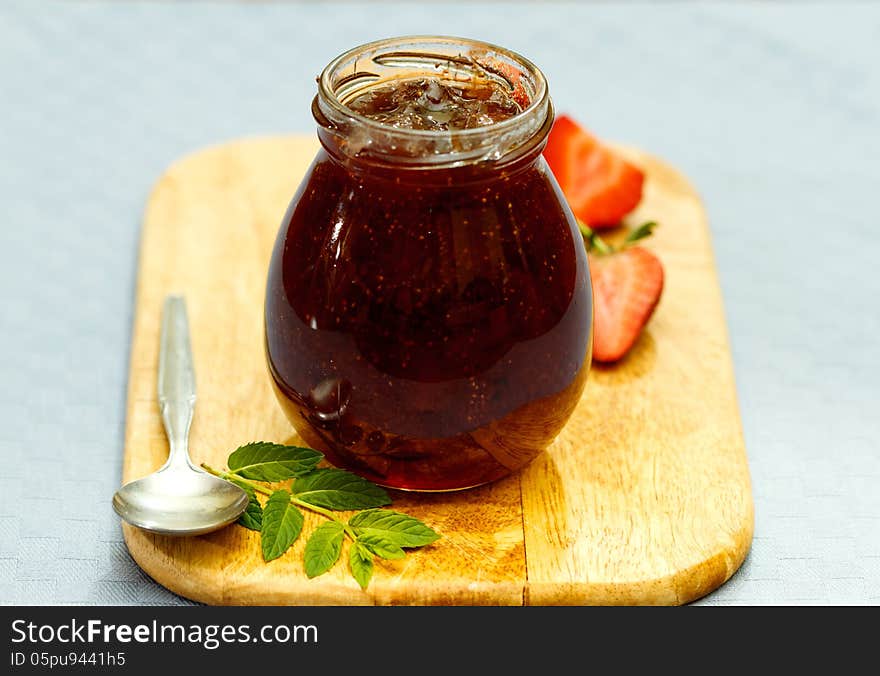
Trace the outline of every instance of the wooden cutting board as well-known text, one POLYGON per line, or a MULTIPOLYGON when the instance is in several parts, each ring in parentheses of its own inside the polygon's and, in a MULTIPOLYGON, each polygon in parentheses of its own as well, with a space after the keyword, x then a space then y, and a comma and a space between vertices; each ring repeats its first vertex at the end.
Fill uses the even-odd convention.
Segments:
MULTIPOLYGON (((666 289, 655 316, 629 356, 615 367, 595 366, 574 416, 548 452, 518 474, 488 486, 459 493, 420 495, 392 493, 395 507, 419 517, 441 533, 443 539, 396 562, 379 561, 368 591, 362 591, 345 569, 346 554, 330 573, 310 581, 303 573, 301 538, 287 554, 267 565, 261 558, 258 535, 236 525, 206 536, 180 538, 152 535, 124 525, 125 540, 134 559, 156 581, 182 596, 212 604, 680 604, 707 594, 729 578, 746 557, 753 531, 753 507, 724 316, 705 213, 692 186, 681 174, 655 157, 633 150, 624 151, 648 172, 644 200, 631 222, 654 219, 662 224, 647 246, 657 250, 666 267, 666 289)), ((270 253, 282 216, 316 150, 317 142, 308 136, 244 140, 200 151, 175 163, 158 181, 147 206, 143 230, 130 370, 123 481, 134 480, 158 468, 166 459, 167 445, 157 406, 156 383, 161 305, 167 292, 183 293, 187 297, 197 377, 198 398, 191 436, 192 459, 221 467, 231 449, 251 440, 299 443, 274 398, 264 360, 262 329, 264 286, 270 253)), ((304 533, 319 522, 308 514, 304 533)))

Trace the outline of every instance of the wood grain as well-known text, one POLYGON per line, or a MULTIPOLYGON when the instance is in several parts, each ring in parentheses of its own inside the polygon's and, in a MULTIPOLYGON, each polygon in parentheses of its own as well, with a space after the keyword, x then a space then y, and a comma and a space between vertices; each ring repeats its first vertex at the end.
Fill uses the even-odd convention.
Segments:
MULTIPOLYGON (((124 525, 125 540, 135 561, 159 583, 188 598, 215 604, 673 604, 697 599, 723 583, 741 565, 751 542, 753 519, 751 492, 722 306, 705 215, 693 188, 676 170, 645 153, 624 150, 649 173, 645 197, 633 221, 650 218, 663 223, 650 243, 666 265, 666 289, 658 310, 633 352, 616 367, 595 366, 573 417, 549 450, 518 474, 488 486, 453 494, 394 494, 395 506, 426 521, 444 535, 441 540, 396 562, 380 562, 368 591, 361 591, 341 563, 323 577, 308 581, 302 569, 302 541, 270 565, 262 562, 257 534, 235 526, 210 535, 188 538, 157 537, 124 525)), ((258 439, 296 443, 296 437, 275 400, 265 366, 262 339, 262 305, 268 259, 282 215, 317 147, 310 137, 249 139, 201 151, 177 162, 158 180, 144 219, 131 358, 123 481, 134 480, 160 467, 168 452, 155 398, 161 302, 168 292, 187 296, 199 397, 190 441, 194 461, 220 465, 238 444, 258 439)), ((318 522, 307 515, 306 533, 318 522)))

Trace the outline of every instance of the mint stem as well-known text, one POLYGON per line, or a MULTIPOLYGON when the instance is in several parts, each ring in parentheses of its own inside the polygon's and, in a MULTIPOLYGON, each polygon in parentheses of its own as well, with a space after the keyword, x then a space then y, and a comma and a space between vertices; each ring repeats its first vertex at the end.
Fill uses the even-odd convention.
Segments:
POLYGON ((205 463, 201 463, 201 467, 207 472, 227 481, 234 484, 237 482, 245 483, 255 491, 267 496, 271 495, 272 491, 265 489, 255 482, 246 479, 233 472, 226 472, 215 469, 205 463), (235 477, 235 481, 231 481, 229 477, 233 476, 235 477))
POLYGON ((342 526, 344 531, 352 540, 356 540, 357 536, 348 524, 344 521, 335 516, 333 512, 324 508, 307 503, 299 499, 294 495, 292 495, 291 502, 303 508, 325 516, 325 517, 338 523, 342 526))
MULTIPOLYGON (((338 518, 332 511, 303 501, 291 494, 291 502, 305 509, 324 516, 329 519, 338 523, 342 526, 345 533, 353 540, 357 540, 357 535, 349 525, 344 521, 338 518)), ((246 479, 234 472, 226 472, 215 469, 205 463, 201 463, 201 467, 206 471, 211 474, 232 483, 240 482, 246 484, 255 491, 267 496, 271 495, 272 491, 265 489, 257 483, 251 480, 246 479), (231 476, 235 476, 235 481, 229 481, 231 476)))

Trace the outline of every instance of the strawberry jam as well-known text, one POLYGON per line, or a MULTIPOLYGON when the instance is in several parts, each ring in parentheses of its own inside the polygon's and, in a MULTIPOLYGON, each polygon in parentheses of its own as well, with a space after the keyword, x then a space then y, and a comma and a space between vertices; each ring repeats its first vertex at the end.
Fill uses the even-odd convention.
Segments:
POLYGON ((400 80, 369 89, 346 104, 350 109, 368 118, 399 128, 443 131, 474 128, 491 124, 513 117, 522 111, 508 91, 493 80, 476 78, 466 82, 445 81, 438 77, 421 77, 412 79, 400 80))
POLYGON ((549 445, 570 416, 582 392, 589 366, 592 307, 586 257, 576 224, 540 154, 553 118, 544 78, 531 64, 511 53, 479 43, 442 38, 376 42, 342 56, 325 69, 313 107, 322 147, 287 211, 270 262, 265 311, 267 358, 276 393, 288 418, 307 443, 323 451, 331 462, 388 487, 416 490, 453 490, 490 482, 522 467, 549 445), (418 54, 424 71, 412 73, 418 54))

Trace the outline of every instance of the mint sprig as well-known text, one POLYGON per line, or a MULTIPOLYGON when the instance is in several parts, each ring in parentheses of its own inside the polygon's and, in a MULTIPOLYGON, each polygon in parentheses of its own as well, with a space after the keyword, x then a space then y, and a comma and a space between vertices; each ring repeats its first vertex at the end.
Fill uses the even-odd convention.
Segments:
POLYGON ((348 560, 350 573, 362 588, 366 588, 373 574, 375 557, 393 561, 405 557, 407 549, 422 547, 435 541, 441 536, 415 517, 381 507, 391 504, 389 494, 381 487, 355 474, 336 468, 316 468, 324 456, 314 449, 263 442, 253 442, 237 448, 227 459, 228 471, 221 471, 203 464, 205 470, 244 489, 249 497, 249 504, 237 523, 261 534, 261 548, 264 560, 268 562, 285 554, 302 533, 304 522, 303 509, 328 518, 309 535, 304 551, 304 567, 307 577, 314 578, 330 570, 340 559, 346 537, 350 540, 348 560), (334 512, 360 510, 345 521, 334 512), (291 481, 287 487, 265 487, 261 483, 276 484, 291 481), (268 498, 262 503, 259 496, 268 498))

